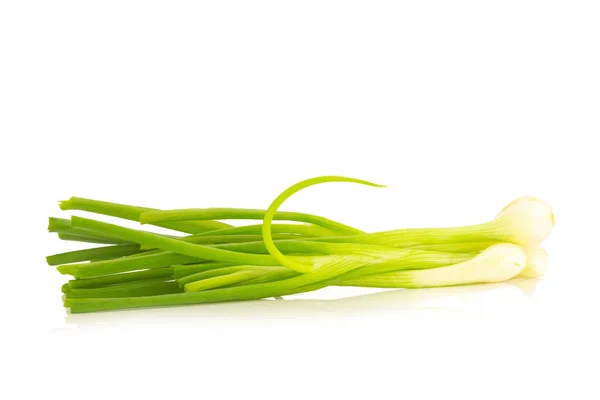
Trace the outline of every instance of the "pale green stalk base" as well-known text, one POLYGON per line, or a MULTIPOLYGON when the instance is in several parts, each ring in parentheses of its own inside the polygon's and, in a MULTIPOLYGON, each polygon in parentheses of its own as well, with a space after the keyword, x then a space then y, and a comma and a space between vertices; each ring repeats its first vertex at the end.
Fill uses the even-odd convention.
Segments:
POLYGON ((430 269, 399 271, 366 276, 352 279, 345 279, 336 284, 343 286, 358 286, 392 288, 420 288, 449 286, 480 283, 490 283, 506 281, 520 273, 527 263, 527 257, 523 250, 518 246, 510 244, 496 244, 470 260, 460 263, 443 267, 430 269))

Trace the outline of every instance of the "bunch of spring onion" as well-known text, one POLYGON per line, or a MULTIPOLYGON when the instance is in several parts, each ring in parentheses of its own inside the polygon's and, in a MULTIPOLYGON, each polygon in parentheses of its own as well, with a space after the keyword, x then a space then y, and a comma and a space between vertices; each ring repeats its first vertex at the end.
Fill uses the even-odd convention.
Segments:
POLYGON ((50 218, 49 231, 57 233, 60 239, 102 244, 102 246, 48 256, 46 261, 61 273, 73 276, 63 287, 64 306, 77 313, 122 309, 262 299, 316 290, 330 285, 393 288, 418 288, 498 282, 518 276, 533 278, 543 275, 547 266, 547 255, 540 245, 549 235, 554 225, 553 211, 545 202, 532 197, 522 197, 510 203, 492 220, 482 224, 450 228, 401 229, 374 233, 368 233, 323 217, 304 213, 277 211, 284 201, 302 188, 326 182, 350 182, 373 186, 379 185, 352 178, 325 176, 306 180, 290 187, 277 197, 267 210, 222 208, 159 210, 74 197, 60 203, 61 210, 78 210, 131 220, 172 230, 174 234, 164 235, 75 216, 68 219, 50 218), (230 220, 263 220, 260 224, 233 226, 223 222, 230 220))

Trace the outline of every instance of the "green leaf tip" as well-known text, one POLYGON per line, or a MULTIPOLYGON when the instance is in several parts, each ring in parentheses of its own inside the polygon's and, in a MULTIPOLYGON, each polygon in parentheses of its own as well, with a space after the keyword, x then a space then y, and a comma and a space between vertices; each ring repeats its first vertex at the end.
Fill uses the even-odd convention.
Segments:
POLYGON ((59 208, 64 211, 65 210, 70 210, 72 207, 72 201, 73 197, 69 198, 71 199, 65 200, 60 200, 59 203, 59 208))

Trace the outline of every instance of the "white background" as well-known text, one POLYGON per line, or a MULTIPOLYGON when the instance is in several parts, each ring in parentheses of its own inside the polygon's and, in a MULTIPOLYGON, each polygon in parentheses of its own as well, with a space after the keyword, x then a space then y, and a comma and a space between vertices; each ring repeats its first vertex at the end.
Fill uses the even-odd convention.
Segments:
POLYGON ((597 398, 599 277, 598 247, 598 136, 600 129, 600 13, 597 1, 192 1, 42 1, 8 1, 0 4, 0 117, 2 189, 2 354, 4 398, 58 397, 63 398, 384 398, 597 398), (557 227, 546 244, 551 266, 544 280, 460 288, 381 292, 333 288, 287 300, 67 316, 61 305, 60 286, 66 279, 46 264, 43 256, 76 248, 46 233, 47 216, 62 216, 56 202, 72 195, 161 208, 202 207, 266 207, 285 187, 305 178, 335 173, 388 184, 387 190, 343 184, 320 185, 295 196, 283 208, 320 214, 371 231, 403 227, 464 225, 489 220, 508 202, 524 193, 540 197, 553 206, 557 227))

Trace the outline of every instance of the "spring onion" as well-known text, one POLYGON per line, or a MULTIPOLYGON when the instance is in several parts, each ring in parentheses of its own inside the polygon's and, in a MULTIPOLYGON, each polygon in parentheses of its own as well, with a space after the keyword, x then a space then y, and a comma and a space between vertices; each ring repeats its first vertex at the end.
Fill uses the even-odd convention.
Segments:
POLYGON ((249 300, 282 296, 319 289, 331 285, 394 288, 417 288, 500 282, 519 276, 540 277, 547 269, 547 253, 539 246, 550 234, 554 226, 554 216, 550 207, 542 201, 530 196, 521 197, 510 203, 491 222, 450 228, 414 228, 368 233, 322 216, 279 210, 285 201, 297 192, 313 185, 332 182, 347 182, 378 187, 382 186, 367 181, 337 176, 325 176, 299 182, 282 192, 267 209, 218 208, 159 210, 73 197, 60 203, 63 210, 79 210, 151 224, 180 232, 177 236, 160 234, 76 216, 69 220, 51 219, 49 230, 72 240, 103 240, 113 245, 49 256, 47 261, 60 272, 75 277, 61 288, 65 295, 65 305, 74 313, 132 308, 249 300), (262 219, 262 225, 231 226, 218 220, 246 220, 262 219))

